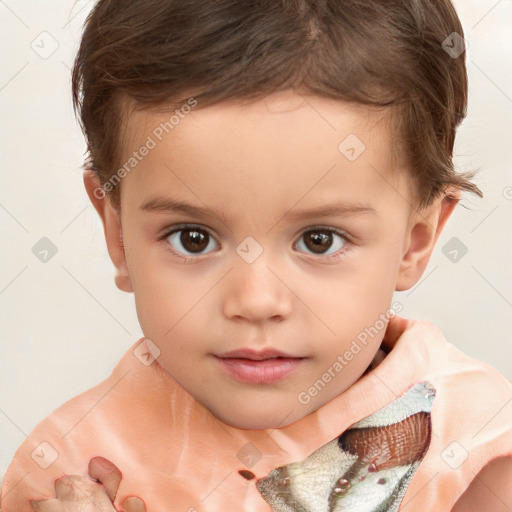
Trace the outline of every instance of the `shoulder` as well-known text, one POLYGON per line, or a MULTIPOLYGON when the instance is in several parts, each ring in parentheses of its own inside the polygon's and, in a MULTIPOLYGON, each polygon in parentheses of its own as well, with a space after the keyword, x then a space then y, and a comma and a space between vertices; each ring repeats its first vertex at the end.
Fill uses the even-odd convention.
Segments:
POLYGON ((451 512, 473 512, 477 510, 480 512, 507 512, 512 510, 512 487, 510 484, 512 481, 512 457, 500 457, 490 461, 476 476, 467 489, 457 502, 451 512))
POLYGON ((459 470, 465 481, 469 483, 453 508, 451 512, 507 512, 512 510, 512 424, 512 384, 497 369, 485 362, 471 358, 452 345, 448 343, 447 352, 447 364, 444 371, 443 388, 439 391, 444 395, 442 429, 450 434, 452 441, 441 453, 447 458, 457 447, 462 451, 467 450, 468 459, 459 470), (456 447, 447 452, 450 446, 456 447))
MULTIPOLYGON (((511 491, 506 486, 512 479, 512 385, 497 369, 486 363, 469 356, 448 341, 439 327, 427 321, 408 320, 406 329, 396 344, 401 359, 395 358, 394 368, 406 374, 409 380, 426 380, 432 384, 436 392, 431 414, 432 428, 431 446, 411 483, 410 496, 421 495, 425 502, 435 503, 438 510, 450 510, 457 502, 454 512, 485 511, 490 509, 475 505, 476 499, 487 504, 493 502, 487 498, 486 493, 502 494, 505 504, 511 491)), ((510 506, 500 509, 496 504, 492 511, 510 510, 510 506)))
MULTIPOLYGON (((487 363, 469 356, 447 341, 438 329, 439 335, 433 337, 432 346, 427 349, 431 359, 430 364, 434 384, 438 392, 434 403, 433 414, 434 422, 437 413, 439 425, 451 432, 453 439, 464 440, 469 448, 477 452, 482 464, 488 464, 491 459, 502 456, 512 457, 512 384, 498 369, 487 363)), ((489 468, 496 467, 490 464, 489 468)))
MULTIPOLYGON (((452 393, 463 392, 465 388, 472 391, 466 394, 468 399, 472 396, 476 399, 487 394, 486 401, 497 399, 500 401, 512 398, 512 383, 508 380, 493 366, 483 361, 471 357, 449 341, 440 327, 428 320, 408 319, 401 317, 393 317, 389 323, 381 347, 387 355, 382 366, 392 367, 393 371, 399 371, 410 380, 416 379, 417 375, 421 374, 423 378, 429 378, 435 381, 452 393), (408 365, 403 366, 406 360, 408 365)), ((452 399, 459 399, 456 395, 452 399)))
POLYGON ((140 383, 150 380, 155 373, 150 367, 144 365, 132 352, 139 342, 137 342, 125 354, 116 366, 110 376, 95 386, 72 398, 59 407, 37 425, 17 450, 4 478, 1 496, 0 509, 4 512, 31 512, 30 499, 40 500, 54 498, 54 483, 56 479, 67 474, 87 474, 87 467, 90 457, 96 455, 97 449, 107 456, 112 451, 113 439, 120 440, 126 435, 127 426, 133 423, 134 410, 140 410, 141 405, 134 406, 134 400, 144 403, 140 396, 140 383))
MULTIPOLYGON (((471 388, 481 386, 485 393, 492 391, 494 396, 499 395, 500 399, 512 399, 512 383, 507 379, 493 366, 481 360, 476 359, 470 356, 449 341, 440 327, 429 321, 424 320, 408 319, 404 338, 409 346, 409 354, 413 352, 419 354, 421 363, 426 366, 431 374, 438 377, 445 383, 451 383, 455 389, 463 382, 471 388)), ((487 399, 493 399, 490 395, 487 399)))

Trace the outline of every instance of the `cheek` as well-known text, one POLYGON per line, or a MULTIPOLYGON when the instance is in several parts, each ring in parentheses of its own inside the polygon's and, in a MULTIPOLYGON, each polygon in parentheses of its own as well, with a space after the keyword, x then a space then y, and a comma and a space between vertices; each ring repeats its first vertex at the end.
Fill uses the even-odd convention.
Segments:
MULTIPOLYGON (((211 291, 219 277, 205 273, 201 273, 199 269, 182 265, 170 265, 158 254, 152 256, 148 251, 133 252, 129 267, 134 293, 138 319, 145 336, 155 342, 166 343, 170 340, 188 339, 199 331, 202 322, 210 316, 214 306, 212 302, 215 294, 211 291)), ((180 346, 175 344, 175 349, 180 350, 180 346)))
POLYGON ((149 251, 125 241, 125 247, 127 251, 127 262, 134 294, 138 319, 145 336, 153 341, 159 339, 178 321, 182 304, 178 299, 183 296, 186 289, 180 281, 179 275, 171 275, 165 265, 149 251), (182 290, 178 294, 175 290, 182 290))
POLYGON ((354 335, 354 329, 363 328, 372 324, 379 315, 387 311, 392 301, 399 264, 399 251, 398 245, 385 249, 360 251, 339 267, 339 271, 330 273, 328 277, 315 283, 313 279, 309 284, 309 293, 304 286, 301 293, 310 300, 309 304, 338 333, 350 331, 354 335))

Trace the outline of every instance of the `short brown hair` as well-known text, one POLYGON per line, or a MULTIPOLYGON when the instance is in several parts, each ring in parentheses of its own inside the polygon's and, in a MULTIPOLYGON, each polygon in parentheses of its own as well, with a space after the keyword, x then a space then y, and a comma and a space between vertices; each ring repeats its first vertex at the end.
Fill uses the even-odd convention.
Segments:
MULTIPOLYGON (((451 186, 483 196, 471 179, 475 174, 455 172, 452 157, 456 130, 467 113, 467 77, 464 52, 456 58, 445 50, 442 43, 452 36, 464 38, 461 24, 450 0, 99 0, 88 17, 72 73, 73 104, 87 140, 88 156, 85 164, 96 171, 103 186, 120 164, 123 117, 122 101, 127 98, 138 108, 158 108, 185 103, 192 90, 199 107, 234 99, 256 99, 278 90, 292 87, 320 96, 391 109, 399 145, 415 181, 418 206, 425 206, 451 186)), ((119 187, 115 187, 109 198, 119 207, 119 187)))

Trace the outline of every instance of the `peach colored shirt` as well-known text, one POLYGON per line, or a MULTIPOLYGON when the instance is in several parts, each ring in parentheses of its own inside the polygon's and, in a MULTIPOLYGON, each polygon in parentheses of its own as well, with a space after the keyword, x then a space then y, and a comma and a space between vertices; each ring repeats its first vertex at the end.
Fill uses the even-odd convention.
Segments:
POLYGON ((106 380, 64 404, 38 425, 17 451, 4 480, 1 505, 2 512, 31 512, 29 501, 54 498, 54 480, 66 474, 87 474, 88 459, 99 454, 116 464, 124 474, 116 499, 116 505, 127 495, 136 494, 145 500, 148 512, 195 511, 220 512, 232 511, 269 512, 270 508, 256 489, 255 481, 242 478, 237 470, 248 468, 260 479, 278 466, 303 460, 314 451, 340 435, 348 427, 385 406, 407 391, 415 382, 428 381, 436 388, 436 395, 431 412, 432 432, 430 447, 410 483, 399 510, 429 512, 449 511, 485 464, 498 456, 512 457, 512 385, 493 367, 468 357, 446 341, 440 329, 428 322, 408 320, 406 329, 380 364, 364 375, 346 391, 304 418, 283 428, 259 430, 243 430, 226 425, 216 418, 163 371, 156 361, 144 365, 145 341, 140 339, 129 349, 106 380), (241 461, 252 461, 252 466, 241 461))

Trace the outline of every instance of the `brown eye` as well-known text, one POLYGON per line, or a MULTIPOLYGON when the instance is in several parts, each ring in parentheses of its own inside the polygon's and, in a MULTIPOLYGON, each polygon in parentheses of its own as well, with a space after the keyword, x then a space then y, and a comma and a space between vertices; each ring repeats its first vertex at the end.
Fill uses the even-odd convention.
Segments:
POLYGON ((203 229, 193 227, 195 228, 185 228, 173 231, 167 238, 168 241, 175 251, 186 254, 200 254, 208 248, 215 248, 216 243, 209 233, 203 229))
POLYGON ((340 250, 347 242, 346 238, 342 235, 330 229, 315 229, 304 232, 297 245, 299 249, 305 248, 306 252, 321 255, 331 254, 340 250))
POLYGON ((203 231, 195 230, 191 230, 187 229, 181 231, 180 241, 185 249, 191 252, 202 251, 208 245, 208 241, 209 235, 203 231))
POLYGON ((316 253, 320 254, 324 252, 329 249, 332 243, 332 234, 323 232, 308 232, 304 237, 306 247, 316 253))

